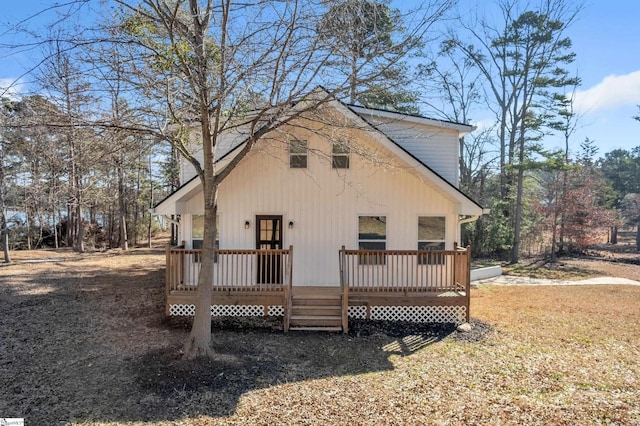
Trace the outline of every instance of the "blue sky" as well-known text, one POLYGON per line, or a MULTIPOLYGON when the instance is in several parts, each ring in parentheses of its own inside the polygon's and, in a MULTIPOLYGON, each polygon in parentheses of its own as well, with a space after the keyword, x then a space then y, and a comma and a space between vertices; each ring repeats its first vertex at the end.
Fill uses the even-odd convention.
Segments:
MULTIPOLYGON (((640 17, 640 0, 592 0, 587 2, 578 19, 568 31, 568 36, 572 39, 577 57, 575 64, 583 83, 576 96, 576 103, 582 115, 579 122, 580 128, 574 139, 574 149, 578 150, 580 144, 586 136, 594 140, 600 149, 599 155, 617 148, 630 149, 640 145, 640 123, 631 118, 639 112, 636 106, 640 103, 640 26, 637 21, 640 17)), ((2 1, 2 13, 0 17, 0 44, 15 42, 6 31, 8 26, 25 18, 53 2, 45 0, 8 1, 2 1)), ((5 86, 21 74, 26 66, 30 64, 34 52, 6 58, 0 47, 0 87, 5 86)), ((563 144, 560 138, 548 137, 545 143, 551 147, 563 144)), ((475 0, 461 0, 462 8, 467 4, 476 4, 475 0)), ((479 9, 489 2, 481 1, 479 9)), ((482 110, 477 114, 482 120, 482 110)))
MULTIPOLYGON (((573 50, 576 54, 576 61, 569 67, 574 67, 582 81, 575 98, 575 104, 579 114, 578 128, 571 143, 574 154, 579 152, 580 145, 587 137, 595 142, 599 149, 598 156, 617 148, 630 149, 640 145, 640 123, 631 117, 640 113, 637 107, 640 103, 640 51, 637 47, 640 43, 640 0, 592 0, 586 2, 575 23, 568 29, 567 35, 573 41, 573 50)), ((491 0, 460 0, 460 10, 464 14, 464 8, 478 5, 478 14, 482 14, 491 0)), ((563 148, 564 139, 558 135, 547 137, 544 141, 548 148, 563 148)), ((478 110, 478 119, 482 121, 493 117, 478 110)))
POLYGON ((601 154, 616 148, 630 149, 640 145, 640 122, 633 120, 631 116, 638 115, 638 109, 636 105, 640 104, 640 52, 638 48, 640 41, 640 26, 637 21, 640 16, 640 0, 596 0, 587 4, 580 18, 569 31, 577 55, 576 64, 582 80, 582 86, 577 94, 576 101, 583 114, 579 136, 593 138, 601 148, 601 154))

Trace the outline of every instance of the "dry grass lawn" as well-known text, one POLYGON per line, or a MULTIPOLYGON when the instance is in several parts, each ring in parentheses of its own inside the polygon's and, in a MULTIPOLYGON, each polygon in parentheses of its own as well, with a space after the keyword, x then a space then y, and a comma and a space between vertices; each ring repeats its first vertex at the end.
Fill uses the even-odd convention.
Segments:
POLYGON ((113 252, 80 256, 38 255, 58 259, 54 262, 24 263, 0 267, 0 417, 25 417, 28 425, 78 424, 82 425, 339 424, 369 425, 390 424, 567 424, 640 424, 640 287, 624 286, 556 287, 485 287, 472 291, 472 315, 477 321, 477 330, 492 330, 476 339, 438 328, 358 325, 352 334, 282 333, 273 320, 254 323, 239 321, 215 322, 214 339, 217 359, 185 362, 177 359, 187 323, 163 319, 163 258, 161 250, 136 249, 128 253, 113 252))

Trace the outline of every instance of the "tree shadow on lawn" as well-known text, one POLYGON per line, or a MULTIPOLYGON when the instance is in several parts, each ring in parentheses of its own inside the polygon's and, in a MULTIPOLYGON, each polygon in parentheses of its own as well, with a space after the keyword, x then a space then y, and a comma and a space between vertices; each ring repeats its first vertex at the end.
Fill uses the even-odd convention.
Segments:
MULTIPOLYGON (((349 335, 317 332, 282 332, 280 319, 236 319, 226 318, 213 320, 213 347, 217 355, 211 359, 181 360, 181 346, 152 350, 130 364, 131 373, 135 374, 140 393, 149 395, 144 399, 148 404, 143 415, 145 420, 174 420, 194 416, 226 417, 233 414, 241 396, 250 391, 287 383, 392 370, 394 366, 389 357, 393 355, 407 356, 447 337, 457 340, 477 341, 490 332, 490 326, 474 320, 475 326, 472 335, 457 332, 454 325, 413 324, 400 322, 352 320, 350 324, 351 329, 349 335)), ((172 326, 188 328, 181 320, 171 320, 172 326)))
POLYGON ((283 334, 280 319, 222 319, 214 321, 213 344, 216 355, 213 359, 180 360, 180 349, 188 334, 188 322, 164 319, 164 275, 162 270, 139 271, 133 276, 130 267, 107 272, 99 268, 82 271, 82 276, 36 273, 22 278, 19 285, 0 285, 0 369, 4 384, 0 389, 0 413, 6 417, 25 417, 28 424, 48 424, 71 421, 85 422, 170 421, 199 416, 223 417, 233 414, 241 396, 252 390, 263 389, 285 383, 392 370, 391 355, 408 355, 448 336, 455 337, 455 328, 386 322, 352 321, 350 334, 292 332, 283 334), (33 288, 47 288, 42 294, 32 293, 33 288))

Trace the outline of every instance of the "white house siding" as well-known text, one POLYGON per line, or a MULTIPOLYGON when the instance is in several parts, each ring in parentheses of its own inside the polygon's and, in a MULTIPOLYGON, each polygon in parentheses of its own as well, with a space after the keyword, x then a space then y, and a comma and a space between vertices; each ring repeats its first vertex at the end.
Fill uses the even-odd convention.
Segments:
MULTIPOLYGON (((333 170, 328 158, 309 154, 307 169, 290 169, 288 165, 288 152, 284 143, 263 152, 255 152, 243 160, 221 185, 219 197, 220 231, 220 249, 240 249, 255 248, 255 216, 266 214, 283 215, 283 247, 294 246, 294 285, 339 285, 338 251, 343 244, 349 249, 358 249, 358 215, 387 216, 387 249, 417 250, 418 216, 446 216, 446 249, 452 249, 454 241, 458 241, 457 208, 453 201, 424 181, 424 177, 402 165, 396 167, 373 165, 352 153, 348 170, 333 170), (294 222, 293 230, 286 227, 290 220, 294 222), (247 219, 251 224, 250 229, 244 229, 247 219)), ((331 146, 327 140, 317 135, 298 135, 308 141, 310 151, 330 152, 331 146)), ((198 194, 185 203, 183 212, 203 214, 202 194, 198 194)), ((182 222, 184 238, 190 245, 190 214, 184 214, 182 222)))
POLYGON ((410 153, 456 187, 458 186, 459 151, 458 130, 441 128, 411 122, 373 116, 366 116, 367 120, 410 153))

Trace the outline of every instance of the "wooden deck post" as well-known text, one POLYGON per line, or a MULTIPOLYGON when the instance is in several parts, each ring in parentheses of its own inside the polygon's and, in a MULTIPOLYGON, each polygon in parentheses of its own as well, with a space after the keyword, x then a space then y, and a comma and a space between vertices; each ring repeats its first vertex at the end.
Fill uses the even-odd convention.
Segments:
POLYGON ((471 247, 469 244, 466 248, 466 286, 465 290, 466 296, 466 322, 470 322, 470 292, 471 288, 470 283, 471 256, 471 247))
POLYGON ((170 315, 170 310, 168 298, 170 292, 171 276, 172 271, 171 264, 171 245, 170 243, 166 246, 165 277, 165 315, 168 316, 170 315))
POLYGON ((284 300, 283 306, 284 310, 283 317, 283 330, 285 334, 289 331, 291 314, 292 306, 292 280, 293 258, 293 247, 291 244, 289 247, 289 252, 287 258, 286 268, 285 272, 286 280, 284 287, 284 300))
POLYGON ((339 263, 340 281, 342 297, 342 307, 341 311, 342 317, 342 325, 343 333, 348 333, 348 307, 349 287, 348 282, 345 278, 345 252, 346 248, 343 244, 339 253, 339 263))

